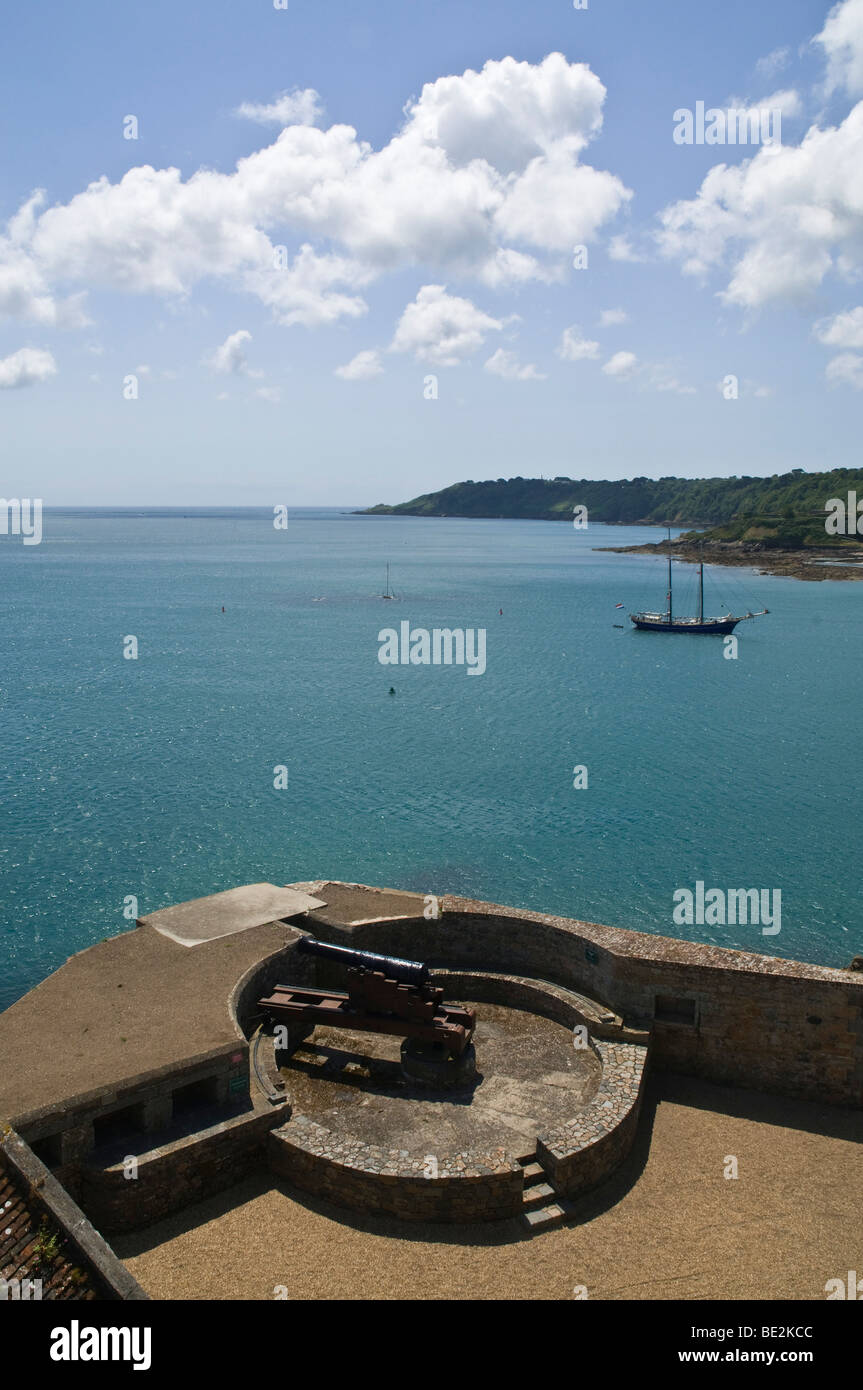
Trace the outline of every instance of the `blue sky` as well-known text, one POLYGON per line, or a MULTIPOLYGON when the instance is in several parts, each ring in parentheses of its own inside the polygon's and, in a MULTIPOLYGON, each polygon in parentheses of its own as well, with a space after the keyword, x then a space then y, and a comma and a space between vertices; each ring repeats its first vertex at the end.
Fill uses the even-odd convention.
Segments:
POLYGON ((3 221, 14 219, 0 245, 0 382, 4 496, 41 496, 46 504, 354 504, 401 500, 467 477, 723 475, 858 465, 863 371, 863 0, 704 4, 594 0, 581 12, 567 0, 361 4, 219 0, 179 5, 18 6, 8 15, 0 92, 3 221), (782 107, 782 144, 772 148, 674 143, 674 111, 705 106, 782 107), (574 246, 587 246, 588 267, 573 268, 574 246), (137 118, 138 139, 124 139, 124 117, 137 118), (123 396, 129 376, 137 377, 137 399, 123 396), (425 399, 428 377, 437 377, 437 399, 425 399))

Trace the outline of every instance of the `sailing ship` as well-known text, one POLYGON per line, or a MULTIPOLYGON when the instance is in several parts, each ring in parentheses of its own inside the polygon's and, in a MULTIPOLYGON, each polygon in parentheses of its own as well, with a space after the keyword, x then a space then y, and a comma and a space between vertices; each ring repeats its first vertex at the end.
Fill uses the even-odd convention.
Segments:
POLYGON ((380 596, 382 599, 392 600, 396 597, 390 588, 390 565, 387 561, 386 572, 386 588, 384 594, 380 596))
MULTIPOLYGON (((672 633, 680 632, 719 635, 731 634, 739 622, 768 614, 769 610, 765 608, 756 612, 751 611, 735 616, 731 614, 712 617, 704 617, 704 570, 703 557, 699 565, 698 608, 696 616, 677 616, 673 610, 672 556, 669 550, 668 559, 668 586, 665 612, 645 612, 630 614, 630 619, 638 630, 672 633)), ((671 540, 669 527, 667 540, 671 540)))

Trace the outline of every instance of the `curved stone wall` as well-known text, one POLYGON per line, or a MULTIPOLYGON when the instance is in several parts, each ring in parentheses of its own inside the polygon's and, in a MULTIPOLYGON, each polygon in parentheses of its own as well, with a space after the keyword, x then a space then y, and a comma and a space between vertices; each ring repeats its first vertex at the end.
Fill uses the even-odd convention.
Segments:
MULTIPOLYGON (((346 1207, 415 1221, 474 1222, 517 1216, 523 1210, 524 1168, 517 1160, 529 1155, 510 1156, 501 1147, 490 1152, 468 1149, 431 1163, 397 1148, 368 1144, 352 1136, 338 1134, 305 1115, 297 1114, 268 1136, 267 1153, 272 1169, 294 1185, 346 1207)), ((646 1045, 598 1039, 592 1030, 599 1025, 613 1027, 613 1018, 588 998, 544 981, 492 972, 445 970, 433 972, 449 999, 468 998, 537 1013, 571 1029, 580 1023, 588 1028, 587 1044, 601 1063, 602 1073, 598 1091, 587 1107, 537 1138, 536 1156, 560 1197, 574 1196, 601 1182, 624 1157, 635 1136, 647 1055, 646 1045)))
POLYGON ((625 1157, 635 1138, 648 1062, 647 1034, 642 1043, 598 1038, 597 1031, 626 1034, 621 1020, 585 996, 544 981, 496 973, 436 970, 434 978, 456 997, 469 997, 531 1010, 573 1029, 579 1023, 589 1028, 588 1043, 602 1065, 602 1076, 595 1098, 574 1117, 537 1137, 537 1157, 560 1196, 574 1197, 601 1183, 625 1157))
POLYGON ((441 894, 437 921, 416 916, 344 926, 316 913, 310 927, 324 939, 441 964, 493 970, 501 963, 522 976, 546 979, 601 1001, 641 1030, 651 1029, 653 1064, 714 1081, 840 1105, 863 1106, 863 979, 860 972, 817 966, 756 953, 762 939, 753 934, 753 953, 648 934, 441 894))
POLYGON ((414 1221, 465 1222, 500 1219, 517 1215, 522 1205, 523 1169, 501 1149, 490 1152, 467 1150, 432 1165, 395 1148, 385 1148, 337 1134, 307 1117, 295 1114, 287 1124, 270 1133, 267 1146, 268 1161, 275 1172, 300 1188, 345 1207, 414 1221))

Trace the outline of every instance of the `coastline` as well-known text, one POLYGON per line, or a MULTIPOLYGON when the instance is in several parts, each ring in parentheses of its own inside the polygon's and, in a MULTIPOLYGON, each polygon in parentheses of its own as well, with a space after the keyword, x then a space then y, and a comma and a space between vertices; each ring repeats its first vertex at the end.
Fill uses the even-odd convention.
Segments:
POLYGON ((676 559, 695 564, 704 562, 720 566, 752 568, 762 575, 773 575, 807 581, 838 580, 863 580, 863 548, 853 551, 854 560, 846 563, 836 559, 836 548, 827 547, 805 551, 771 550, 756 543, 710 542, 700 543, 667 541, 620 547, 593 547, 596 551, 621 554, 646 554, 665 557, 670 550, 676 559))

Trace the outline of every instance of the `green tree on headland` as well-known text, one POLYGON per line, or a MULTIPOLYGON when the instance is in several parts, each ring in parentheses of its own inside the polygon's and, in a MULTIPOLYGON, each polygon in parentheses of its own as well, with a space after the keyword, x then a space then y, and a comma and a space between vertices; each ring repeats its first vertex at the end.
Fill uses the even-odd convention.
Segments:
POLYGON ((847 468, 812 474, 799 469, 767 478, 737 477, 705 479, 645 478, 610 481, 565 478, 468 481, 395 505, 380 504, 367 510, 367 514, 559 520, 570 520, 576 506, 587 507, 591 521, 612 524, 641 524, 722 528, 710 537, 732 541, 749 539, 780 548, 853 543, 853 537, 829 537, 824 528, 827 501, 854 491, 863 499, 863 473, 847 468))

